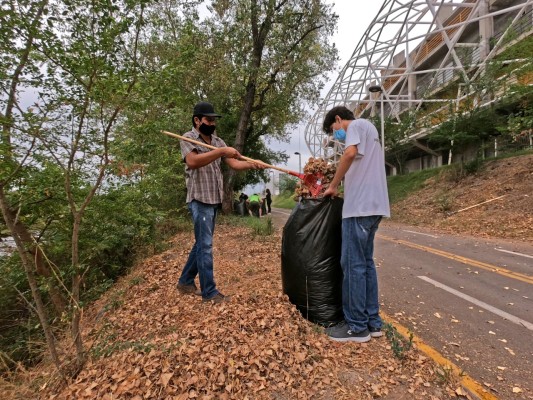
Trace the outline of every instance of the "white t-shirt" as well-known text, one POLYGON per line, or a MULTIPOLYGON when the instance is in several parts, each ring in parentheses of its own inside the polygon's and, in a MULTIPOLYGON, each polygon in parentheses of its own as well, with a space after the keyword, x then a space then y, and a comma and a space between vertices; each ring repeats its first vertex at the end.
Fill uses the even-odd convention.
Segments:
POLYGON ((344 201, 342 218, 369 216, 379 216, 390 217, 390 211, 383 152, 379 140, 378 131, 372 123, 364 119, 358 119, 350 122, 346 132, 346 147, 356 145, 358 154, 346 174, 344 180, 344 201))

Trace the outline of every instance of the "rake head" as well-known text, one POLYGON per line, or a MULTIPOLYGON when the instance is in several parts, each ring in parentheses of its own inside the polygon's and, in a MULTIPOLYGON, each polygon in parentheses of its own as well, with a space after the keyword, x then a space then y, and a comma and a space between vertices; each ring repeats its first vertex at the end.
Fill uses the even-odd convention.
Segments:
POLYGON ((321 191, 323 186, 322 183, 323 175, 321 174, 306 174, 304 175, 300 174, 300 179, 302 179, 303 183, 308 187, 309 191, 313 197, 317 197, 320 192, 321 191))

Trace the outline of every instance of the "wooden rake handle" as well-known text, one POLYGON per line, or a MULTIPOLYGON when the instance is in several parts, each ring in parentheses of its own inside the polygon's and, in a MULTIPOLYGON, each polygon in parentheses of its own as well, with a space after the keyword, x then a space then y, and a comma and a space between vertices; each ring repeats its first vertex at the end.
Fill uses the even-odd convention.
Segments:
MULTIPOLYGON (((279 167, 265 163, 265 162, 240 155, 240 159, 260 165, 273 169, 286 173, 296 176, 302 175, 297 173, 296 172, 279 167)), ((219 148, 208 144, 170 132, 162 130, 161 132, 166 135, 198 145, 214 150, 219 148)))

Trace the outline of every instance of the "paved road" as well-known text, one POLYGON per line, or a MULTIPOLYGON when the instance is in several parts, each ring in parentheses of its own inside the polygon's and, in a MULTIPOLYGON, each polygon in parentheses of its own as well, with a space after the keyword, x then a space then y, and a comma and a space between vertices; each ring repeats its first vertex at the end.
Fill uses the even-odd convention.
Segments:
MULTIPOLYGON (((533 399, 533 244, 514 241, 482 239, 442 233, 416 227, 411 227, 384 221, 378 232, 375 254, 379 277, 381 305, 384 312, 411 330, 427 344, 439 352, 492 392, 496 396, 503 399, 533 399)), ((275 226, 282 226, 291 210, 274 209, 273 218, 275 226)))

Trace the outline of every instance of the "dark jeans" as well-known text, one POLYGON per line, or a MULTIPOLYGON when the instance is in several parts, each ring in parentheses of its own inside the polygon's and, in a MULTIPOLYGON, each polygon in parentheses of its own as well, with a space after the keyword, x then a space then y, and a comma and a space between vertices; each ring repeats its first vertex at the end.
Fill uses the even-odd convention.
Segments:
POLYGON ((205 204, 194 200, 188 204, 194 224, 195 242, 192 248, 179 280, 179 284, 192 285, 197 274, 198 274, 203 298, 211 298, 218 293, 214 279, 212 246, 213 244, 213 236, 218 205, 205 204))
POLYGON ((253 216, 258 217, 260 217, 260 206, 259 202, 257 202, 253 201, 249 203, 249 208, 253 216))

